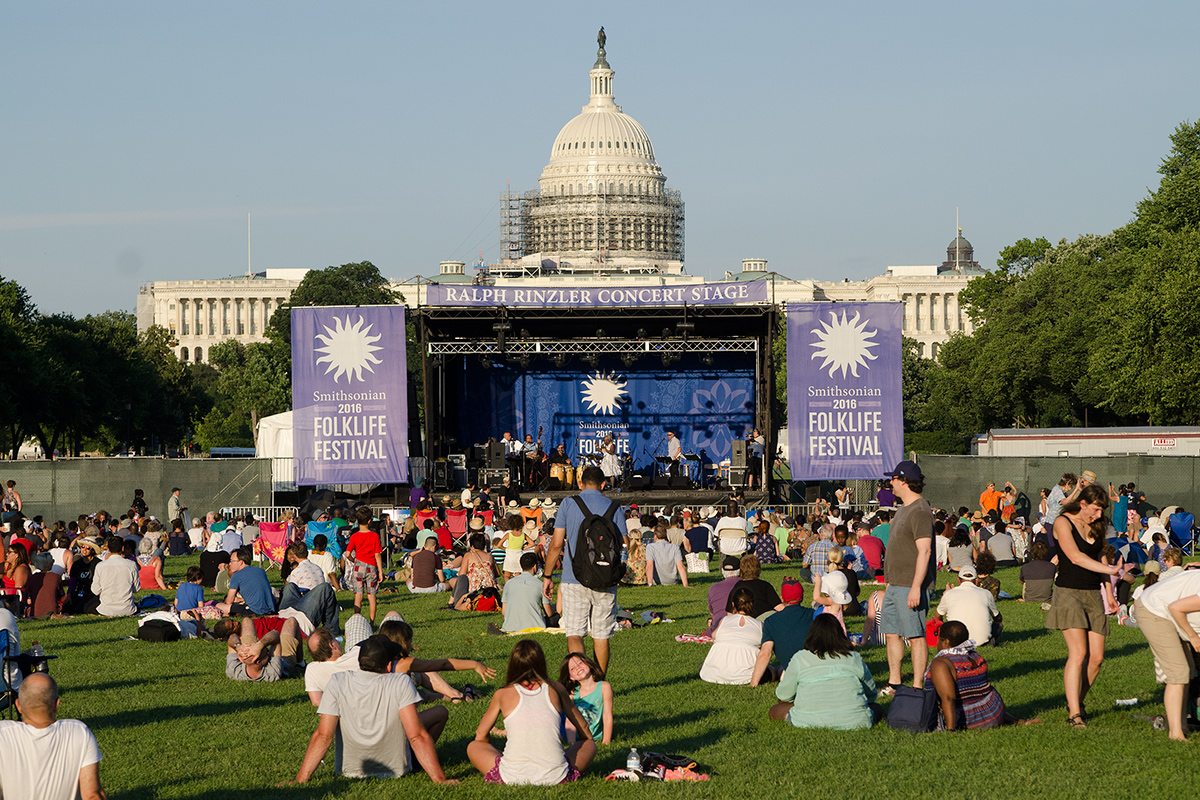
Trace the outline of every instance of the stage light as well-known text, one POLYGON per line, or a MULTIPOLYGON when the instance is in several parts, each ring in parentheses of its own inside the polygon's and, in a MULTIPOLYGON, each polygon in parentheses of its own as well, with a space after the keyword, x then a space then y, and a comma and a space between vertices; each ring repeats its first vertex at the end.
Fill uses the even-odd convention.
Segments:
POLYGON ((566 356, 561 353, 554 356, 552 360, 555 366, 560 369, 564 367, 566 362, 566 356))
POLYGON ((525 339, 531 338, 531 334, 528 330, 523 328, 520 332, 520 336, 525 339))
POLYGON ((596 336, 599 338, 606 338, 606 331, 602 328, 598 328, 596 331, 596 336))
POLYGON ((523 355, 518 358, 518 363, 522 369, 528 369, 530 364, 530 360, 527 355, 523 355))
POLYGON ((648 335, 646 330, 643 328, 639 328, 636 333, 636 337, 642 340, 646 339, 648 335))
POLYGON ((665 340, 665 338, 670 338, 673 332, 669 327, 665 327, 662 332, 662 336, 665 340))
POLYGON ((715 360, 711 354, 705 354, 701 359, 702 363, 706 366, 713 366, 715 360))
POLYGON ((497 332, 504 332, 512 330, 512 324, 504 319, 493 324, 493 330, 497 332))
POLYGON ((666 367, 670 365, 672 358, 670 354, 664 353, 661 358, 663 367, 666 367))
POLYGON ((622 360, 626 368, 632 368, 637 361, 639 356, 633 354, 629 354, 622 357, 622 360))
POLYGON ((691 322, 684 321, 676 324, 676 328, 680 331, 687 332, 692 332, 695 328, 695 324, 691 322))
POLYGON ((483 369, 490 369, 492 365, 490 359, 485 356, 480 358, 480 362, 483 369))
POLYGON ((598 365, 598 358, 595 354, 590 354, 584 358, 584 361, 589 364, 592 368, 596 368, 598 365))

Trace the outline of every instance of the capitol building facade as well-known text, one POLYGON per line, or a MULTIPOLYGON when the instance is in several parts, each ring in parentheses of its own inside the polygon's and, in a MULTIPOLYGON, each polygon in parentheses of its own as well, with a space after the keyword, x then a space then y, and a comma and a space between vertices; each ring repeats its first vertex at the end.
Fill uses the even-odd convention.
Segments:
MULTIPOLYGON (((616 103, 602 28, 596 60, 589 72, 590 102, 558 132, 535 192, 502 195, 501 257, 497 263, 475 265, 469 272, 464 261, 443 261, 435 274, 391 281, 409 306, 423 305, 429 284, 629 286, 680 285, 703 282, 702 278, 686 274, 684 266, 684 205, 681 193, 668 187, 648 133, 616 103)), ((866 280, 820 281, 793 279, 769 270, 765 259, 744 259, 739 271, 726 271, 725 281, 769 280, 773 303, 874 301, 903 303, 903 334, 916 340, 922 356, 936 359, 938 349, 952 334, 974 330, 958 303, 959 293, 972 278, 983 273, 960 229, 941 265, 887 267, 883 274, 866 280)), ((139 287, 137 314, 139 332, 157 324, 169 330, 178 341, 175 352, 182 361, 205 362, 212 347, 230 338, 246 343, 265 341, 264 331, 271 315, 299 284, 308 269, 279 269, 242 277, 150 282, 139 287)))

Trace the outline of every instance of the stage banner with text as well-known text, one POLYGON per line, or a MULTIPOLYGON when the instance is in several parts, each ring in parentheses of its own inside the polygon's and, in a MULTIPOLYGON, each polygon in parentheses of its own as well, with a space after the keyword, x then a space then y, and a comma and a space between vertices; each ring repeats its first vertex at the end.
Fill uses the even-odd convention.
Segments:
POLYGON ((787 337, 787 391, 789 458, 792 476, 798 480, 880 479, 903 458, 903 419, 901 365, 901 303, 840 303, 788 304, 786 311, 787 337))
POLYGON ((405 314, 404 306, 371 306, 363 307, 309 307, 292 309, 293 425, 295 480, 298 485, 369 483, 398 483, 408 481, 408 425, 405 314))
POLYGON ((718 305, 768 303, 770 286, 766 280, 702 283, 677 286, 593 286, 589 287, 433 285, 426 286, 425 306, 523 307, 665 307, 689 305, 718 305))

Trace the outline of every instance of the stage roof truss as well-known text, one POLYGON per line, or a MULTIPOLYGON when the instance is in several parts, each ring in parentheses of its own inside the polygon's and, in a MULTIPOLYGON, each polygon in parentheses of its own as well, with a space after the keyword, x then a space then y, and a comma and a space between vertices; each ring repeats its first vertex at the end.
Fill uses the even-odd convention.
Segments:
POLYGON ((610 339, 580 340, 507 340, 501 349, 500 342, 483 340, 469 341, 446 341, 430 342, 427 346, 427 355, 503 355, 507 357, 518 357, 522 355, 650 355, 696 353, 758 353, 759 343, 758 339, 711 339, 690 337, 688 341, 670 339, 666 340, 637 340, 615 341, 610 339))

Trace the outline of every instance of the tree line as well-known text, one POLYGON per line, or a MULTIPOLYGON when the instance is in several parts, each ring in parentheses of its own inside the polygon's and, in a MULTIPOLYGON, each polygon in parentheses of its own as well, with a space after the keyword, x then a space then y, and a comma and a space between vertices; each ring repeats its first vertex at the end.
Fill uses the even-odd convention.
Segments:
POLYGON ((267 342, 244 345, 231 339, 209 349, 209 363, 182 364, 175 355, 178 342, 168 329, 156 325, 139 334, 134 315, 116 310, 79 319, 67 314, 41 314, 23 286, 0 275, 0 346, 10 391, 0 392, 0 451, 15 459, 23 442, 35 440, 44 453, 77 456, 85 452, 113 453, 125 450, 150 454, 225 446, 253 446, 258 419, 291 408, 291 347, 290 310, 292 306, 389 304, 402 301, 372 263, 366 261, 310 271, 286 302, 275 311, 265 331, 267 342))
POLYGON ((973 434, 997 427, 1083 427, 1200 424, 1200 405, 1194 400, 1200 381, 1200 317, 1195 310, 1200 293, 1200 122, 1179 124, 1171 136, 1171 149, 1159 166, 1160 184, 1137 203, 1131 221, 1109 233, 1086 235, 1052 244, 1046 238, 1024 238, 1001 250, 996 269, 972 280, 959 298, 976 327, 972 335, 957 334, 940 348, 937 361, 905 360, 905 421, 910 445, 933 452, 955 451, 973 434))

